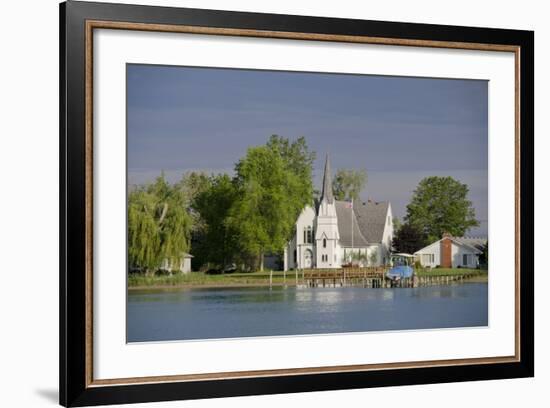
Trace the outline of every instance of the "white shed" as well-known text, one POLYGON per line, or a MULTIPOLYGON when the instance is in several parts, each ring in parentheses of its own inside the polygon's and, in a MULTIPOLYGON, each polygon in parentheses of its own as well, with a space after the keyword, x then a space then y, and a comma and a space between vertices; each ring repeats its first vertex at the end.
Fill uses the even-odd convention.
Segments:
POLYGON ((185 274, 191 272, 191 261, 193 257, 192 254, 184 253, 179 263, 174 262, 170 262, 170 259, 165 259, 162 263, 160 267, 161 270, 170 271, 177 271, 185 274))

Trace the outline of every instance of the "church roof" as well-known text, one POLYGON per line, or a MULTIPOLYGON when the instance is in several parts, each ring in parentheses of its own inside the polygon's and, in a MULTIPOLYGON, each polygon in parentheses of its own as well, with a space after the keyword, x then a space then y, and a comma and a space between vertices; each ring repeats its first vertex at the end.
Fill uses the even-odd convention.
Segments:
POLYGON ((378 243, 382 242, 385 227, 387 220, 389 202, 380 202, 369 201, 365 202, 354 203, 354 208, 360 228, 368 242, 373 243, 378 243))
POLYGON ((321 197, 321 201, 324 199, 330 204, 334 203, 334 199, 332 187, 332 182, 330 162, 328 152, 326 158, 323 179, 322 192, 321 197))
POLYGON ((353 203, 353 210, 349 202, 335 200, 333 193, 330 160, 327 152, 323 177, 322 191, 320 201, 324 200, 330 204, 334 203, 338 222, 338 228, 340 239, 340 244, 344 247, 363 247, 382 242, 389 206, 389 202, 375 202, 371 201, 363 202, 358 201, 353 203), (352 234, 353 236, 353 246, 352 243, 352 234))
POLYGON ((340 239, 340 245, 344 247, 363 247, 368 246, 368 242, 360 229, 359 223, 354 211, 353 214, 353 223, 352 220, 352 209, 350 208, 350 203, 345 201, 335 201, 335 205, 338 223, 338 228, 340 239), (353 244, 352 241, 352 223, 353 225, 353 244))
MULTIPOLYGON (((387 221, 387 217, 389 202, 372 202, 353 202, 353 246, 360 247, 382 242, 384 230, 387 221)), ((335 201, 335 206, 337 214, 339 234, 340 234, 340 244, 345 247, 352 247, 351 231, 352 225, 350 203, 345 201, 335 201)))

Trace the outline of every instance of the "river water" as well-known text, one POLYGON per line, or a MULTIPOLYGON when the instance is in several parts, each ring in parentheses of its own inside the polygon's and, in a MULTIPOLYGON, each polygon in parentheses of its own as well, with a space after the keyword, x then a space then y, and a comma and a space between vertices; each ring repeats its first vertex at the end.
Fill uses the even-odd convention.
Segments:
POLYGON ((313 288, 275 287, 271 290, 266 287, 189 289, 167 290, 131 290, 128 294, 127 323, 127 341, 133 342, 202 339, 353 332, 486 326, 488 322, 488 283, 466 283, 464 284, 411 288, 376 289, 355 287, 333 288, 313 288))

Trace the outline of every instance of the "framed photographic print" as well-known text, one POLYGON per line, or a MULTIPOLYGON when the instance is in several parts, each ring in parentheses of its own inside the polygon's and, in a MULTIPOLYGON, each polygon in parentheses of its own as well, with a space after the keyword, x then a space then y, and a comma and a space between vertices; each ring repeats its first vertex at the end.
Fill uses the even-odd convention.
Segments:
POLYGON ((67 1, 60 6, 60 147, 61 151, 60 402, 66 406, 78 406, 522 377, 534 376, 533 152, 534 32, 524 31, 67 1))

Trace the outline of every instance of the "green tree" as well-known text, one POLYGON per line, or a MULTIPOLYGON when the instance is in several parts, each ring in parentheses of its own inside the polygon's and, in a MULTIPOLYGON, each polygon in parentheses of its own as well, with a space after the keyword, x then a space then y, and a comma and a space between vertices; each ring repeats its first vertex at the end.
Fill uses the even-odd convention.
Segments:
POLYGON ((402 225, 401 220, 397 217, 393 217, 392 221, 393 223, 393 227, 394 233, 397 233, 401 227, 402 225))
POLYGON ((251 266, 263 270, 263 256, 267 253, 276 253, 282 251, 288 239, 297 216, 303 207, 303 198, 298 202, 291 192, 301 187, 301 181, 294 171, 288 169, 287 163, 278 150, 265 146, 249 148, 245 157, 236 164, 236 174, 237 198, 229 211, 227 225, 237 236, 242 260, 254 259, 256 264, 251 266))
POLYGON ((412 254, 422 248, 426 246, 428 243, 426 235, 418 228, 408 223, 404 223, 406 224, 401 225, 395 234, 392 243, 393 251, 401 253, 407 253, 412 254))
POLYGON ((204 227, 198 240, 194 250, 194 255, 202 262, 214 263, 216 266, 223 267, 234 261, 235 256, 237 249, 237 237, 235 232, 230 227, 227 222, 228 213, 234 204, 237 197, 237 190, 235 184, 228 175, 224 174, 209 176, 208 187, 204 189, 197 195, 193 201, 193 208, 199 215, 204 227))
POLYGON ((142 269, 148 274, 154 273, 165 259, 175 263, 179 263, 184 253, 189 251, 189 238, 192 220, 188 213, 184 194, 181 189, 167 183, 163 174, 153 183, 138 187, 128 195, 128 247, 129 265, 142 269))
POLYGON ((338 200, 359 200, 361 192, 365 186, 367 181, 367 174, 365 170, 338 169, 333 180, 333 189, 334 197, 338 200))
POLYGON ((191 240, 191 245, 193 249, 193 269, 199 269, 207 260, 207 254, 205 249, 208 248, 205 242, 206 228, 206 223, 199 213, 195 205, 196 198, 211 187, 211 177, 206 173, 201 171, 197 172, 185 172, 177 185, 184 195, 188 209, 189 214, 192 219, 191 240))
POLYGON ((479 261, 480 267, 484 269, 488 269, 489 249, 488 243, 487 241, 483 247, 482 252, 479 256, 479 261))
MULTIPOLYGON (((313 170, 313 166, 316 156, 315 152, 309 150, 305 137, 300 137, 293 142, 288 139, 277 135, 272 135, 267 142, 266 146, 276 154, 280 156, 283 161, 285 168, 296 177, 294 190, 288 190, 287 193, 300 211, 307 205, 312 205, 314 190, 312 176, 313 170)), ((296 219, 300 212, 296 214, 296 219)))
POLYGON ((178 183, 176 184, 176 188, 181 189, 185 196, 188 204, 192 205, 191 204, 196 197, 201 193, 208 189, 211 185, 211 177, 206 173, 201 171, 197 172, 194 171, 190 172, 186 172, 182 177, 178 183))
POLYGON ((462 236, 470 228, 479 225, 475 217, 475 210, 468 196, 469 189, 467 185, 463 184, 451 177, 445 177, 432 176, 423 179, 414 191, 411 201, 407 207, 407 214, 404 221, 417 228, 425 234, 430 242, 440 239, 444 231, 456 236, 462 236))

